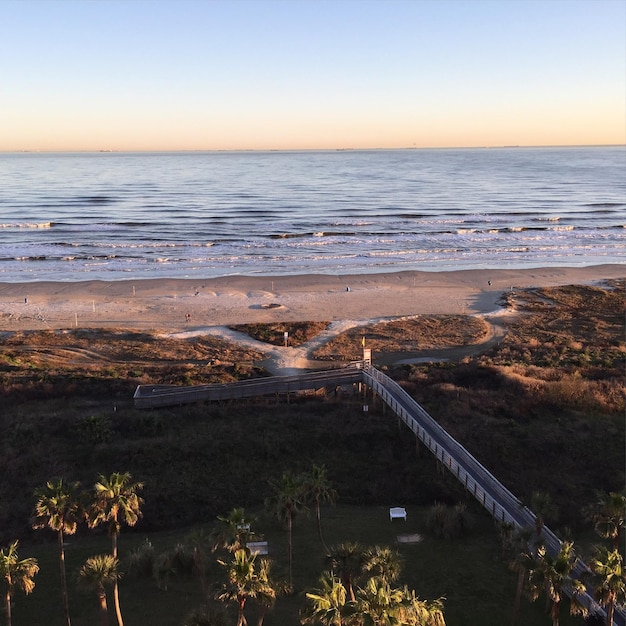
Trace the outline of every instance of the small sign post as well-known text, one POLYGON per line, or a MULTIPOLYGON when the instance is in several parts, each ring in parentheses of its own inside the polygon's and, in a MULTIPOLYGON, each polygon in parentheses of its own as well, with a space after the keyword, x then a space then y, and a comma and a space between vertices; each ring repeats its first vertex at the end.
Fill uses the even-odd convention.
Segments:
POLYGON ((372 359, 371 352, 371 348, 363 348, 363 361, 369 365, 371 365, 372 359))

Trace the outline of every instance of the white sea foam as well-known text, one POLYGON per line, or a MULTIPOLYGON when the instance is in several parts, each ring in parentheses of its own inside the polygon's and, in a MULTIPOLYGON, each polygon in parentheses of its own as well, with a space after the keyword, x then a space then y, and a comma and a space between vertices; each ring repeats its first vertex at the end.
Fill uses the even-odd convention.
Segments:
POLYGON ((35 223, 27 222, 23 223, 11 222, 6 223, 0 223, 0 228, 5 229, 48 229, 52 227, 52 222, 33 222, 35 223))

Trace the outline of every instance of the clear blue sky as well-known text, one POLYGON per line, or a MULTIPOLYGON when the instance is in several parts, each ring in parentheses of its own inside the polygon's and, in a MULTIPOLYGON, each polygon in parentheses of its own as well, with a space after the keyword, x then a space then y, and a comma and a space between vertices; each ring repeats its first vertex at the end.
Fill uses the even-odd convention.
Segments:
POLYGON ((171 0, 0 0, 0 150, 362 148, 366 147, 613 144, 626 142, 626 0, 171 0))

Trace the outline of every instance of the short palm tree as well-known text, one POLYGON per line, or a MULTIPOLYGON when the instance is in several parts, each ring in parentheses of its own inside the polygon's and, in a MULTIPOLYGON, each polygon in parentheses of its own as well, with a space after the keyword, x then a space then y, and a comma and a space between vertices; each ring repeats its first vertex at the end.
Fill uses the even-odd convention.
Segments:
POLYGON ((45 486, 38 488, 35 492, 36 502, 32 525, 34 529, 49 528, 57 533, 60 567, 61 590, 65 619, 67 626, 71 626, 65 562, 64 539, 65 535, 72 535, 76 532, 81 512, 79 500, 79 493, 80 483, 76 482, 68 483, 62 477, 47 482, 45 486))
POLYGON ((388 582, 380 578, 372 577, 366 581, 366 586, 357 588, 355 614, 363 626, 397 626, 403 623, 400 619, 402 615, 405 603, 405 596, 402 589, 393 589, 388 582))
POLYGON ((619 550, 609 550, 604 547, 599 547, 589 566, 593 573, 592 582, 597 601, 606 608, 607 615, 606 624, 609 626, 613 625, 613 617, 616 604, 623 604, 626 600, 626 576, 623 570, 623 560, 619 550))
POLYGON ((320 466, 313 464, 311 472, 303 475, 305 501, 311 504, 315 507, 316 520, 318 535, 323 548, 327 555, 329 550, 324 540, 322 531, 321 518, 321 504, 326 503, 334 504, 337 499, 337 493, 328 479, 326 469, 324 465, 320 466))
POLYGON ((292 567, 292 528, 293 520, 297 513, 305 509, 303 479, 289 471, 285 471, 282 476, 280 481, 271 481, 270 485, 272 489, 272 495, 266 499, 266 507, 277 515, 278 518, 286 523, 287 530, 288 550, 288 585, 293 588, 292 567))
POLYGON ((364 550, 362 554, 363 561, 362 566, 363 571, 370 576, 374 576, 382 579, 390 583, 396 582, 399 579, 403 564, 401 555, 396 551, 388 547, 382 546, 374 546, 364 550))
POLYGON ((271 568, 272 561, 267 558, 262 558, 259 563, 258 576, 259 586, 257 592, 256 600, 259 606, 259 610, 257 626, 262 626, 264 621, 265 614, 274 607, 278 595, 284 593, 286 589, 286 584, 277 581, 272 577, 271 568))
POLYGON ((571 578, 577 559, 573 546, 573 542, 563 542, 559 552, 555 557, 551 556, 543 545, 538 546, 534 562, 528 569, 528 591, 530 599, 534 602, 544 591, 550 606, 550 615, 554 626, 559 626, 560 618, 560 607, 563 596, 567 594, 571 597, 570 606, 570 613, 585 615, 586 611, 585 607, 577 601, 578 595, 585 592, 585 587, 582 582, 571 578))
POLYGON ((620 536, 625 524, 626 516, 626 497, 623 493, 611 492, 607 494, 599 492, 595 503, 586 508, 584 512, 586 517, 594 524, 594 529, 601 537, 612 540, 613 544, 613 550, 618 550, 620 536))
POLYGON ((558 515, 558 510, 549 493, 541 491, 534 491, 531 496, 531 508, 535 515, 535 524, 537 537, 541 537, 542 532, 546 522, 554 521, 558 515))
POLYGON ((102 626, 108 626, 108 607, 107 602, 106 587, 113 586, 120 577, 118 559, 109 554, 103 554, 89 558, 81 568, 79 572, 79 582, 87 588, 95 590, 98 597, 102 626))
POLYGON ((515 626, 528 574, 528 569, 533 565, 535 556, 534 547, 531 551, 530 542, 534 530, 530 528, 525 528, 512 532, 508 541, 515 557, 509 562, 509 568, 518 575, 512 621, 512 626, 515 626))
POLYGON ((399 611, 399 623, 409 626, 445 626, 445 622, 443 610, 443 598, 432 601, 420 600, 413 591, 404 586, 403 591, 403 599, 399 611))
POLYGON ((254 540, 255 535, 251 528, 251 524, 255 521, 251 516, 247 515, 244 508, 235 508, 226 516, 218 516, 218 522, 212 534, 213 550, 214 551, 224 548, 232 552, 246 547, 248 542, 254 540))
POLYGON ((252 598, 256 598, 261 591, 265 591, 263 581, 259 579, 256 563, 256 555, 252 555, 246 550, 242 548, 234 552, 232 560, 228 562, 217 561, 226 568, 227 581, 216 597, 221 601, 227 603, 236 602, 238 614, 236 626, 247 626, 247 621, 244 612, 247 600, 252 598))
POLYGON ((330 563, 332 574, 339 576, 351 602, 355 601, 354 585, 355 579, 362 573, 364 547, 358 543, 354 542, 345 542, 331 548, 328 560, 330 563))
POLYGON ((11 606, 13 594, 16 589, 21 589, 27 595, 33 591, 35 586, 34 577, 39 572, 39 567, 36 558, 28 558, 20 560, 18 556, 17 550, 19 543, 17 540, 4 549, 0 550, 0 578, 5 588, 6 624, 12 626, 12 617, 11 606))
MULTIPOLYGON (((141 516, 140 508, 143 500, 138 493, 143 487, 142 483, 133 482, 130 473, 113 473, 108 477, 101 475, 94 487, 93 501, 88 514, 89 526, 94 527, 102 523, 106 524, 112 541, 112 555, 116 560, 118 555, 117 540, 123 523, 131 527, 135 525, 141 516)), ((123 626, 123 622, 120 608, 118 583, 116 578, 113 584, 113 594, 118 626, 123 626)))
POLYGON ((301 624, 321 624, 324 626, 345 626, 344 617, 346 613, 347 597, 346 589, 339 578, 329 572, 325 572, 320 579, 321 585, 321 589, 306 593, 306 597, 310 604, 302 615, 301 620, 301 624))

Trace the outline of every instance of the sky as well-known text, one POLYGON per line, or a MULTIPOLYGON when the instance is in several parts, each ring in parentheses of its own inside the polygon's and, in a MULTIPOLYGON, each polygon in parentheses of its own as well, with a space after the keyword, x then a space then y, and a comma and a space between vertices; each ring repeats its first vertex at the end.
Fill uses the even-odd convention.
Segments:
POLYGON ((0 151, 350 149, 426 147, 598 145, 626 143, 626 0, 13 0, 0 0, 0 151))

